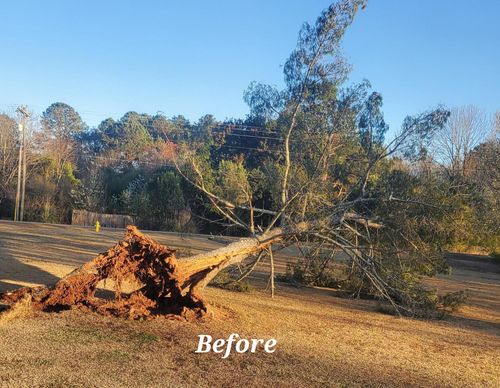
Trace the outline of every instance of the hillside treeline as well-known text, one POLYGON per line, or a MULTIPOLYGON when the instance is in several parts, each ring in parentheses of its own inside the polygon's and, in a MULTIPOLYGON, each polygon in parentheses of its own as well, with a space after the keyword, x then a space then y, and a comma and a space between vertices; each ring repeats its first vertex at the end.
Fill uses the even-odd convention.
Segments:
MULTIPOLYGON (((252 187, 253 205, 263 209, 268 208, 274 197, 272 159, 281 157, 282 137, 278 122, 260 102, 259 96, 265 95, 268 102, 271 90, 259 90, 259 85, 252 84, 245 95, 252 112, 246 119, 221 122, 209 114, 192 123, 182 116, 168 117, 162 114, 151 115, 128 112, 119 119, 105 119, 97 127, 89 128, 75 109, 64 103, 53 103, 38 117, 31 117, 26 124, 28 140, 25 221, 70 223, 73 208, 102 213, 128 214, 134 217, 139 227, 158 230, 237 234, 238 230, 221 220, 206 197, 183 177, 184 173, 176 167, 176 160, 193 149, 204 155, 202 169, 210 182, 236 203, 245 203, 245 186, 252 187), (258 188, 251 184, 252 180, 259 183, 258 188)), ((398 198, 416 198, 435 205, 421 208, 429 223, 438 224, 440 233, 434 235, 437 246, 463 251, 480 248, 490 252, 499 250, 499 245, 500 115, 491 121, 479 108, 467 106, 452 109, 446 124, 424 145, 420 144, 416 155, 396 154, 370 174, 367 180, 370 190, 381 191, 398 198)), ((333 161, 335 174, 324 175, 336 189, 348 191, 357 178, 356 174, 363 162, 358 156, 373 123, 366 122, 374 119, 369 105, 382 104, 380 95, 358 90, 355 96, 359 101, 351 104, 352 128, 336 135, 342 140, 333 161)), ((18 119, 15 115, 0 114, 0 216, 5 219, 12 219, 16 194, 19 142, 18 119)), ((303 150, 320 146, 311 135, 310 127, 316 123, 304 122, 301 129, 301 138, 292 145, 303 150)), ((381 115, 377 124, 380 137, 377 141, 382 144, 388 129, 381 115)), ((322 197, 310 199, 321 207, 322 197)), ((261 222, 265 223, 266 214, 260 214, 261 222)))

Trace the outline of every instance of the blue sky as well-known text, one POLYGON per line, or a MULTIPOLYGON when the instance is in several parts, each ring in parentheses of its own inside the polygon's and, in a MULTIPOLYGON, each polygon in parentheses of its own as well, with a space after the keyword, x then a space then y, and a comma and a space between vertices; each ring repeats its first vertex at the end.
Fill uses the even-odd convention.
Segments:
MULTIPOLYGON (((129 110, 151 113, 163 110, 168 116, 180 114, 194 121, 208 112, 219 118, 242 117, 249 112, 241 96, 250 82, 254 80, 279 86, 283 83, 282 66, 296 42, 298 30, 304 21, 312 22, 330 2, 325 0, 183 1, 47 1, 0 2, 0 111, 11 111, 16 104, 25 103, 39 114, 52 102, 61 101, 72 105, 90 126, 107 117, 119 118, 129 110)), ((491 113, 500 108, 500 0, 372 0, 347 32, 343 45, 345 54, 353 66, 351 82, 369 79, 374 89, 382 93, 386 118, 393 131, 407 114, 414 114, 440 103, 450 106, 476 104, 491 113)))

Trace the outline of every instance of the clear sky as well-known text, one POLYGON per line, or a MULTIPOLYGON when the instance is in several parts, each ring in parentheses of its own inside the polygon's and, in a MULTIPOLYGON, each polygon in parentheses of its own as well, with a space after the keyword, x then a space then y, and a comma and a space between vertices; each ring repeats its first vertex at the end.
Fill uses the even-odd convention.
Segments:
MULTIPOLYGON (((11 111, 16 104, 26 104, 39 114, 52 102, 61 101, 72 105, 89 125, 95 125, 107 117, 119 118, 129 110, 148 113, 162 111, 169 116, 182 114, 193 121, 208 112, 220 119, 245 116, 249 111, 242 99, 243 90, 254 80, 279 86, 283 84, 282 66, 296 42, 298 30, 304 21, 312 22, 330 2, 326 0, 274 0, 232 1, 228 0, 156 1, 13 1, 0 1, 0 111, 11 111)), ((351 77, 352 83, 368 78, 376 91, 383 93, 385 117, 394 130, 406 115, 416 113, 442 103, 450 107, 465 104, 476 104, 491 113, 500 108, 500 0, 371 0, 348 31, 343 44, 345 53, 354 67, 351 77)))

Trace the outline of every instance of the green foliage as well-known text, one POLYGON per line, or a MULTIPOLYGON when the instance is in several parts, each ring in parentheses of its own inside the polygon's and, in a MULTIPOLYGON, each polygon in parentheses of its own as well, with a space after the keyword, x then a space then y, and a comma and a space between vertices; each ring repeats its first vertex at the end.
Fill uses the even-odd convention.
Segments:
POLYGON ((64 162, 60 169, 57 161, 53 158, 48 156, 39 160, 35 174, 27 180, 26 195, 27 195, 26 206, 26 214, 29 220, 56 223, 67 223, 71 218, 71 210, 74 204, 74 191, 77 190, 80 184, 80 180, 75 177, 74 168, 72 162, 64 162))
POLYGON ((217 187, 220 188, 221 194, 226 198, 232 202, 239 205, 246 203, 250 200, 252 193, 252 188, 250 184, 248 174, 241 160, 236 162, 223 160, 220 163, 217 171, 219 183, 217 187))
POLYGON ((179 224, 178 216, 179 212, 185 208, 185 203, 180 183, 180 179, 173 171, 160 171, 150 176, 147 180, 142 176, 138 177, 130 183, 126 189, 120 194, 120 202, 123 203, 124 209, 128 214, 134 216, 140 226, 150 229, 169 230, 178 230, 183 227, 179 224))
POLYGON ((185 200, 181 189, 179 176, 170 170, 151 177, 145 188, 149 204, 149 212, 147 214, 157 221, 155 227, 163 229, 177 230, 177 221, 176 217, 179 212, 185 208, 185 200))
MULTIPOLYGON (((334 267, 330 261, 323 261, 311 258, 304 260, 300 260, 293 264, 288 264, 286 274, 278 276, 279 280, 298 285, 326 287, 336 289, 342 293, 338 294, 357 298, 374 299, 381 301, 385 299, 378 289, 369 280, 362 271, 353 265, 349 266, 345 264, 334 267)), ((385 278, 390 280, 389 285, 401 291, 398 295, 403 295, 408 299, 397 301, 408 307, 412 307, 411 316, 428 318, 435 317, 441 317, 456 310, 465 303, 468 296, 467 292, 461 291, 438 295, 436 290, 428 289, 421 285, 421 277, 414 271, 409 268, 405 270, 393 265, 392 268, 384 267, 385 278)), ((392 314, 396 313, 393 307, 386 303, 381 302, 379 306, 380 311, 392 314)))
POLYGON ((497 264, 500 264, 500 253, 499 251, 495 251, 491 253, 490 256, 493 262, 497 264))
POLYGON ((128 164, 119 169, 116 169, 110 166, 102 169, 103 194, 105 206, 104 211, 110 213, 117 213, 119 214, 123 211, 124 205, 121 200, 121 196, 124 190, 138 178, 140 177, 141 171, 128 164))
POLYGON ((235 160, 222 160, 219 165, 216 171, 216 184, 215 191, 235 204, 240 205, 246 205, 251 206, 252 202, 258 200, 263 186, 265 177, 259 169, 249 169, 245 167, 243 158, 235 160))
POLYGON ((86 126, 79 115, 73 107, 61 102, 57 102, 50 105, 42 114, 41 124, 45 132, 47 132, 50 136, 55 138, 60 137, 72 137, 86 128, 86 126))
POLYGON ((116 122, 112 119, 108 119, 104 121, 99 125, 98 130, 102 137, 104 143, 107 149, 112 149, 122 153, 128 159, 132 159, 140 155, 147 147, 152 145, 153 139, 149 131, 149 127, 151 119, 148 115, 141 115, 135 112, 127 112, 120 120, 116 122))
POLYGON ((287 265, 285 274, 277 276, 277 280, 288 282, 294 284, 333 288, 339 287, 339 280, 342 275, 342 271, 338 269, 335 269, 331 262, 320 262, 320 260, 305 260, 300 260, 293 264, 289 263, 287 265))
POLYGON ((361 145, 366 152, 371 154, 373 152, 373 148, 379 146, 379 147, 383 145, 385 135, 388 129, 388 125, 385 123, 381 109, 382 105, 382 97, 378 92, 373 92, 366 100, 363 108, 360 113, 358 122, 360 141, 361 145))

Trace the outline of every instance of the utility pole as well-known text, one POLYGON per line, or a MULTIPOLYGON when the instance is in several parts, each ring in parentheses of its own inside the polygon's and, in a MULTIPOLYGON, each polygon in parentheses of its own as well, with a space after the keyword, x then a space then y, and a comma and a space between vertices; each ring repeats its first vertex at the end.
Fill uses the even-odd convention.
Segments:
MULTIPOLYGON (((21 183, 22 161, 22 148, 21 135, 20 135, 19 144, 18 168, 17 181, 17 187, 15 203, 14 216, 14 221, 18 221, 19 219, 19 209, 20 199, 21 183)), ((22 120, 23 119, 19 118, 18 126, 19 132, 21 134, 23 131, 23 125, 22 120)))
MULTIPOLYGON (((21 193, 20 216, 20 221, 24 221, 24 213, 25 197, 26 175, 27 171, 26 152, 26 119, 23 126, 22 139, 23 151, 23 155, 22 180, 21 193)), ((25 119, 29 116, 25 115, 25 119)))
POLYGON ((27 168, 26 163, 26 133, 25 129, 26 125, 26 120, 29 116, 29 112, 25 106, 19 106, 16 112, 20 113, 19 122, 20 141, 19 148, 18 171, 17 187, 16 196, 14 216, 14 221, 23 221, 24 215, 25 192, 26 176, 26 172, 27 168))

